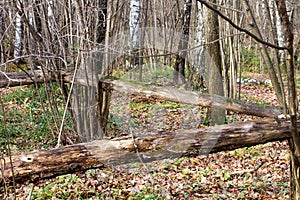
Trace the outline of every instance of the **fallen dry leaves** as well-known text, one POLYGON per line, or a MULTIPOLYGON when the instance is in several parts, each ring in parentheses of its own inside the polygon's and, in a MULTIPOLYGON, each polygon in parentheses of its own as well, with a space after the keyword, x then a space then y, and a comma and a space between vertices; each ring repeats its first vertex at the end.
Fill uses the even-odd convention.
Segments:
MULTIPOLYGON (((25 199, 31 194, 32 199, 287 199, 289 195, 289 158, 287 141, 263 144, 249 148, 243 148, 232 151, 218 153, 202 156, 188 158, 184 157, 173 160, 165 160, 144 164, 134 164, 123 166, 116 166, 102 170, 96 169, 74 174, 65 175, 53 179, 42 181, 34 185, 19 185, 17 191, 17 199, 25 199)), ((187 117, 186 110, 173 104, 167 105, 163 102, 148 102, 141 106, 145 102, 136 97, 132 99, 136 104, 130 108, 131 120, 135 123, 143 123, 148 126, 135 126, 141 130, 145 128, 164 130, 172 130, 180 128, 178 121, 185 123, 184 118, 187 117), (156 113, 163 117, 153 121, 149 113, 156 113), (165 109, 162 113, 159 108, 154 112, 155 106, 165 109)), ((278 104, 273 90, 268 87, 253 85, 242 85, 242 100, 274 105, 278 104)), ((251 120, 252 117, 233 114, 227 117, 233 121, 251 120)), ((190 125, 195 126, 197 122, 205 119, 200 115, 190 125)), ((120 119, 120 123, 126 123, 125 117, 120 119)), ((188 117, 186 121, 192 120, 188 117)))

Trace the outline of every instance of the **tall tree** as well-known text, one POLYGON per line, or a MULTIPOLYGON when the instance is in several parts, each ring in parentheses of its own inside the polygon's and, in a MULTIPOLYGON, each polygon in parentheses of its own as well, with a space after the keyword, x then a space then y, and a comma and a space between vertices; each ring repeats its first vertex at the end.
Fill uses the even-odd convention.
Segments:
POLYGON ((101 49, 105 42, 107 10, 107 0, 102 0, 95 2, 87 2, 76 0, 75 5, 76 16, 78 21, 78 28, 77 32, 79 36, 75 42, 78 46, 79 49, 86 49, 87 53, 81 51, 78 57, 80 64, 79 71, 76 78, 86 80, 87 86, 76 85, 73 94, 73 107, 76 119, 77 130, 81 137, 81 141, 89 141, 102 138, 105 134, 107 125, 111 93, 108 91, 102 90, 100 81, 99 80, 99 76, 107 76, 111 72, 108 67, 104 66, 104 53, 101 49), (83 7, 91 9, 86 12, 83 12, 83 7), (94 26, 87 26, 87 24, 93 24, 94 26), (93 9, 93 6, 99 8, 100 9, 93 9), (91 6, 87 6, 88 3, 92 3, 91 6), (94 17, 90 17, 91 12, 94 17), (98 82, 98 89, 96 86, 98 82))
MULTIPOLYGON (((111 96, 111 92, 109 91, 104 91, 100 88, 98 88, 98 97, 99 105, 98 109, 99 113, 98 112, 99 121, 102 131, 103 134, 105 134, 108 121, 109 109, 111 96)), ((96 33, 97 37, 97 43, 99 46, 99 44, 103 45, 105 43, 105 39, 106 31, 110 31, 106 28, 107 22, 106 24, 107 14, 107 0, 100 0, 98 4, 98 7, 102 9, 101 10, 98 15, 99 19, 97 20, 98 22, 98 28, 96 33)), ((104 75, 102 76, 107 76, 111 75, 112 71, 110 70, 108 66, 104 66, 103 64, 104 60, 103 51, 102 53, 100 62, 100 66, 102 66, 100 72, 104 75)), ((94 67, 98 68, 97 63, 99 62, 96 62, 96 66, 94 67)), ((101 135, 102 138, 105 135, 101 135)), ((99 84, 98 87, 100 86, 99 84)))
POLYGON ((23 45, 22 41, 23 37, 24 29, 22 18, 22 14, 21 9, 22 11, 22 5, 21 1, 16 1, 15 4, 16 10, 15 27, 15 36, 14 53, 14 57, 17 57, 21 56, 22 52, 23 45))
POLYGON ((206 79, 205 64, 205 47, 204 26, 203 6, 200 2, 196 2, 196 17, 195 15, 196 24, 194 32, 195 32, 195 37, 194 42, 196 47, 199 47, 194 50, 195 53, 193 53, 192 58, 194 59, 192 64, 188 65, 188 74, 187 78, 189 83, 193 90, 194 89, 203 89, 205 84, 204 83, 204 79, 206 79))
MULTIPOLYGON (((4 10, 5 9, 0 9, 0 35, 2 36, 0 40, 0 63, 4 63, 5 55, 4 50, 5 52, 4 47, 3 40, 4 30, 5 32, 4 27, 5 29, 4 19, 5 17, 4 16, 5 12, 4 14, 4 10)), ((5 4, 1 2, 0 5, 0 7, 4 8, 3 7, 5 6, 2 4, 5 4)), ((1 66, 0 70, 2 68, 1 66)))
POLYGON ((173 77, 174 82, 178 84, 181 84, 186 82, 185 77, 185 64, 187 52, 186 50, 188 46, 189 38, 189 32, 191 15, 192 7, 192 0, 186 0, 184 6, 184 11, 182 17, 182 21, 181 38, 180 38, 178 50, 179 52, 176 56, 173 77))
MULTIPOLYGON (((284 46, 282 28, 280 20, 278 13, 278 9, 276 9, 275 1, 273 0, 270 1, 264 0, 264 3, 266 11, 266 17, 269 23, 268 23, 271 30, 270 33, 270 39, 275 45, 280 46, 284 46)), ((280 76, 283 66, 282 68, 280 67, 285 65, 281 65, 280 52, 278 49, 272 49, 273 53, 273 58, 272 63, 274 63, 275 72, 276 72, 280 86, 283 95, 284 93, 285 95, 285 87, 283 81, 282 76, 280 76)), ((286 98, 283 98, 284 104, 285 106, 286 104, 286 98)))
MULTIPOLYGON (((130 48, 131 58, 130 62, 132 66, 131 67, 132 69, 136 67, 139 63, 138 54, 138 48, 140 40, 139 39, 139 35, 140 13, 140 0, 131 0, 130 3, 130 13, 129 18, 130 38, 130 48)), ((140 70, 142 70, 142 65, 140 65, 140 70)), ((130 70, 130 74, 132 73, 130 70)), ((140 78, 141 79, 142 79, 141 75, 140 78)))
MULTIPOLYGON (((222 76, 221 57, 220 45, 219 40, 219 27, 218 14, 211 10, 212 9, 204 8, 205 17, 205 21, 204 25, 205 33, 205 37, 207 46, 206 51, 210 57, 210 62, 206 62, 206 64, 208 75, 208 88, 209 94, 216 94, 224 97, 224 92, 222 76)), ((212 107, 208 112, 208 116, 210 119, 210 125, 224 124, 225 120, 225 116, 226 117, 224 109, 216 108, 212 107)), ((215 0, 211 2, 215 4, 218 2, 215 0)))
MULTIPOLYGON (((291 128, 292 140, 290 141, 291 159, 291 199, 300 200, 300 141, 300 136, 297 130, 297 112, 298 110, 297 105, 298 101, 295 82, 294 54, 293 41, 294 43, 294 36, 292 30, 291 22, 288 15, 286 5, 284 0, 276 0, 276 3, 278 10, 279 15, 283 26, 283 30, 285 37, 285 44, 287 48, 287 60, 286 65, 287 63, 288 86, 289 112, 291 119, 291 128)), ((292 15, 291 18, 292 20, 292 15)))
MULTIPOLYGON (((229 41, 230 61, 230 65, 229 69, 230 73, 228 89, 228 97, 233 98, 237 97, 236 96, 236 90, 237 70, 237 66, 239 61, 238 54, 238 50, 239 45, 238 40, 239 42, 238 30, 234 30, 231 26, 230 29, 230 34, 233 36, 228 37, 229 41)), ((238 24, 239 22, 239 13, 236 11, 232 11, 232 14, 234 23, 238 24)), ((237 0, 233 0, 232 5, 234 9, 238 10, 240 5, 239 6, 239 2, 237 0)))
POLYGON ((130 11, 129 24, 130 30, 131 48, 133 49, 137 48, 139 44, 138 45, 139 41, 139 23, 140 19, 139 21, 140 4, 140 0, 131 0, 130 3, 130 11))

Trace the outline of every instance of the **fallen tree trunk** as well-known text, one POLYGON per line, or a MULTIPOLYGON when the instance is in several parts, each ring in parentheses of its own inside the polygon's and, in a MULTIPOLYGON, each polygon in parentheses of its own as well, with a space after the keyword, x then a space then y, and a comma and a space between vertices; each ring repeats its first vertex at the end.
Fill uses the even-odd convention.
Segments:
POLYGON ((55 81, 55 78, 48 73, 45 73, 41 70, 34 70, 32 71, 25 72, 11 73, 0 73, 0 88, 9 87, 22 86, 27 85, 31 85, 37 83, 43 83, 51 81, 55 81))
POLYGON ((143 95, 149 98, 152 97, 152 98, 181 103, 205 107, 211 107, 220 108, 235 112, 251 115, 262 117, 268 117, 275 118, 282 113, 281 111, 272 106, 263 106, 253 103, 246 103, 242 101, 237 100, 223 97, 218 95, 212 95, 204 93, 195 92, 184 90, 177 89, 173 87, 160 87, 151 85, 147 85, 139 83, 127 81, 105 79, 101 81, 103 82, 102 87, 108 89, 112 89, 117 91, 122 92, 130 93, 136 95, 143 95))
MULTIPOLYGON (((130 136, 117 138, 110 140, 97 140, 92 142, 73 145, 44 151, 29 153, 25 155, 11 157, 12 163, 8 157, 1 160, 1 166, 0 180, 13 180, 13 175, 16 182, 33 181, 41 179, 92 168, 102 168, 108 166, 112 166, 134 162, 138 162, 141 158, 145 162, 149 162, 160 159, 173 158, 184 156, 194 156, 217 152, 261 144, 268 142, 290 138, 290 122, 285 122, 279 123, 272 121, 250 121, 234 124, 222 125, 200 129, 196 129, 173 132, 150 133, 132 137, 130 136)), ((300 128, 300 121, 298 125, 300 128)))
MULTIPOLYGON (((162 87, 150 85, 147 85, 135 82, 116 80, 108 79, 101 80, 103 89, 111 89, 120 92, 125 92, 137 95, 144 95, 148 97, 152 97, 158 99, 176 102, 180 103, 187 104, 195 105, 205 107, 214 107, 226 109, 226 110, 240 113, 262 117, 269 117, 274 118, 281 114, 280 110, 274 107, 270 106, 264 106, 258 105, 254 103, 245 103, 245 102, 216 95, 211 95, 203 93, 177 89, 173 87, 162 87)), ((33 72, 27 73, 10 73, 0 76, 0 87, 15 86, 34 84, 35 82, 40 83, 51 81, 55 81, 54 77, 49 74, 45 75, 41 70, 36 70, 33 72)), ((73 74, 67 73, 62 73, 62 78, 63 76, 65 82, 71 83, 73 79, 73 74)), ((76 84, 86 85, 86 81, 82 79, 76 79, 76 84)), ((94 83, 95 87, 99 83, 94 83)))

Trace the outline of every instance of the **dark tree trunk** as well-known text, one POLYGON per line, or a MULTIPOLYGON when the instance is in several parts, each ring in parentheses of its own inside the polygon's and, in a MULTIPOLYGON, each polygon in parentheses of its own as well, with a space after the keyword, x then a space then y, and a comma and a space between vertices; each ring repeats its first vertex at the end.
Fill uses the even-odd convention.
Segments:
POLYGON ((300 141, 300 136, 297 130, 297 109, 298 111, 297 105, 298 101, 295 82, 295 76, 294 59, 293 52, 294 54, 293 43, 294 38, 291 25, 284 0, 276 0, 279 15, 283 25, 284 32, 285 38, 285 42, 287 49, 286 54, 287 52, 287 60, 286 65, 287 63, 288 86, 289 90, 288 89, 289 103, 289 113, 291 117, 291 126, 290 124, 292 139, 290 139, 291 161, 291 199, 300 200, 300 141))
MULTIPOLYGON (((98 88, 98 112, 99 122, 102 129, 104 135, 105 136, 108 119, 111 94, 109 91, 102 90, 102 88, 98 88)), ((99 8, 102 9, 98 12, 100 12, 99 16, 100 16, 99 20, 99 24, 97 34, 97 43, 102 44, 104 44, 105 40, 105 37, 107 29, 106 24, 107 26, 106 20, 105 22, 107 15, 107 0, 99 0, 99 8)), ((104 76, 108 76, 112 73, 108 66, 104 66, 104 64, 102 61, 101 65, 103 65, 102 67, 103 73, 101 70, 101 72, 104 76)), ((104 60, 104 56, 105 55, 101 54, 102 59, 99 60, 105 61, 104 60)))
POLYGON ((188 48, 189 36, 189 31, 191 14, 192 6, 192 0, 186 0, 184 6, 184 10, 182 20, 182 25, 181 38, 180 38, 178 50, 179 52, 176 56, 175 64, 174 68, 173 79, 176 84, 182 84, 186 82, 185 77, 185 64, 186 59, 187 51, 184 51, 188 48))

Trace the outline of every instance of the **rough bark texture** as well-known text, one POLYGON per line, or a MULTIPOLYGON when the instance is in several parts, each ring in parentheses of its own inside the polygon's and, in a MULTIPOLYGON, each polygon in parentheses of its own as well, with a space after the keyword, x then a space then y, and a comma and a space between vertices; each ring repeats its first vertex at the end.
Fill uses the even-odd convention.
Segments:
MULTIPOLYGON (((98 112, 99 122, 102 129, 102 134, 105 134, 108 120, 109 109, 111 96, 111 93, 108 91, 99 90, 98 93, 98 112)), ((101 8, 101 12, 99 16, 100 17, 99 21, 102 26, 98 27, 98 35, 97 42, 103 44, 105 43, 106 27, 107 10, 107 0, 102 0, 100 1, 99 2, 99 7, 101 8)), ((102 53, 101 55, 101 71, 103 71, 105 76, 111 75, 112 72, 105 66, 103 66, 104 55, 102 53)), ((95 67, 99 67, 100 66, 93 66, 95 67)), ((98 65, 97 62, 95 63, 98 65)), ((103 137, 103 135, 100 136, 103 137)))
MULTIPOLYGON (((218 14, 213 11, 205 7, 205 24, 204 22, 205 35, 207 46, 206 50, 208 54, 211 58, 210 62, 207 62, 206 65, 208 73, 208 88, 209 94, 216 94, 224 97, 224 91, 222 77, 222 69, 221 54, 219 40, 219 29, 218 14)), ((225 110, 220 108, 221 107, 216 107, 212 106, 208 113, 210 120, 210 125, 223 124, 225 123, 225 110)), ((216 0, 213 0, 212 3, 216 3, 216 0)))
POLYGON ((286 64, 287 66, 288 84, 289 92, 288 90, 289 102, 289 111, 291 118, 291 126, 290 126, 292 138, 290 142, 291 158, 291 199, 300 200, 300 141, 300 136, 297 130, 297 109, 298 111, 297 105, 298 101, 296 89, 295 78, 294 58, 293 51, 294 53, 293 44, 293 40, 294 38, 291 25, 287 11, 286 5, 284 0, 276 0, 279 15, 283 26, 285 38, 285 42, 287 49, 287 60, 286 64))
MULTIPOLYGON (((200 129, 194 129, 176 132, 165 132, 151 133, 135 136, 134 141, 131 136, 127 136, 110 140, 96 140, 92 142, 63 147, 44 151, 29 153, 24 155, 12 156, 12 164, 16 182, 33 181, 41 179, 92 168, 99 168, 107 166, 114 166, 134 162, 139 162, 138 153, 143 162, 149 162, 160 159, 181 157, 182 156, 195 156, 227 150, 232 150, 237 148, 256 145, 277 140, 281 140, 290 138, 290 122, 278 122, 270 121, 245 122, 227 125, 222 125, 200 129)), ((3 174, 0 172, 0 180, 12 180, 12 172, 10 159, 6 157, 1 162, 2 170, 3 174)))
POLYGON ((182 19, 182 23, 181 38, 180 38, 178 50, 183 51, 176 55, 176 58, 174 68, 173 79, 175 83, 180 84, 186 83, 185 76, 185 63, 186 59, 187 51, 184 51, 188 48, 189 36, 190 21, 192 8, 192 0, 186 0, 184 6, 184 10, 182 19))

